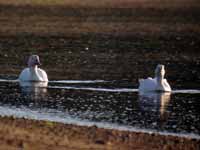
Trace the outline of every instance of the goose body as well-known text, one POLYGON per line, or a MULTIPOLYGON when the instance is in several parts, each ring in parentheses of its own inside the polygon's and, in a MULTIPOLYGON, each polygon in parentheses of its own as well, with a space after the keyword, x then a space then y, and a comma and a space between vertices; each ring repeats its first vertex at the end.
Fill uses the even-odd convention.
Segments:
POLYGON ((19 80, 22 81, 37 81, 44 82, 42 81, 47 82, 48 80, 48 79, 47 75, 45 71, 39 68, 26 68, 20 73, 19 78, 19 80))
POLYGON ((31 82, 48 82, 48 78, 46 72, 43 70, 39 68, 38 69, 38 65, 40 65, 39 56, 35 55, 31 55, 33 56, 30 56, 28 63, 28 67, 23 70, 20 74, 19 76, 19 80, 25 82, 23 81, 28 82, 26 81, 31 82))
POLYGON ((158 91, 163 92, 170 92, 171 90, 171 88, 169 84, 165 78, 164 77, 165 74, 164 65, 157 65, 155 72, 155 77, 153 78, 141 79, 139 81, 139 91, 142 92, 158 91))

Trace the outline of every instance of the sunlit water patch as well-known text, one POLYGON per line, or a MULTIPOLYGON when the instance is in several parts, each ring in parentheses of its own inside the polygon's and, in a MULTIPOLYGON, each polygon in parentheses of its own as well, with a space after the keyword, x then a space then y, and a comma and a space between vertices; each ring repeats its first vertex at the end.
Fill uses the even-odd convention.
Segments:
POLYGON ((64 83, 71 84, 69 83, 74 84, 72 83, 77 84, 78 83, 83 84, 96 83, 102 83, 107 82, 109 81, 101 80, 55 80, 51 81, 48 82, 52 83, 64 83))
POLYGON ((126 87, 114 86, 110 85, 114 82, 103 81, 97 82, 72 82, 71 81, 49 82, 48 88, 32 87, 20 87, 18 81, 12 81, 0 80, 0 113, 2 116, 6 115, 8 116, 13 115, 17 117, 23 117, 42 120, 49 120, 67 123, 75 123, 88 125, 92 124, 96 124, 102 127, 109 127, 122 128, 128 130, 141 130, 174 134, 183 135, 192 135, 195 137, 199 137, 200 133, 200 100, 199 102, 200 94, 199 90, 176 90, 171 93, 138 93, 137 89, 129 88, 129 85, 126 87))

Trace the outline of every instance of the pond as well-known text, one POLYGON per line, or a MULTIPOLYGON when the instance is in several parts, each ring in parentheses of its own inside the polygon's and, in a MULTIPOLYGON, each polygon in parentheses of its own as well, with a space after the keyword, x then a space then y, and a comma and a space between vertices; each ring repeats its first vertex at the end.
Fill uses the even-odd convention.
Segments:
POLYGON ((194 137, 199 138, 200 132, 200 90, 173 90, 172 93, 144 93, 146 94, 139 93, 137 89, 131 88, 131 83, 122 83, 122 81, 115 81, 93 80, 89 81, 68 80, 50 81, 47 88, 31 87, 20 87, 20 86, 17 80, 0 79, 0 116, 6 116, 23 117, 32 119, 56 121, 56 122, 69 123, 83 125, 95 125, 107 128, 114 128, 128 130, 151 132, 157 132, 167 134, 174 134, 182 136, 187 135, 194 137))

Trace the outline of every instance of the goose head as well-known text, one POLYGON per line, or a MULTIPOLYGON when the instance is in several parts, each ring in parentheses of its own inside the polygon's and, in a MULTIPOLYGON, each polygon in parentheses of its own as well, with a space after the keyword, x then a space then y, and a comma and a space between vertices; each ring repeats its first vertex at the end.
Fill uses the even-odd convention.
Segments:
POLYGON ((171 90, 171 88, 166 79, 164 79, 165 71, 164 65, 159 65, 161 64, 157 65, 156 69, 155 70, 155 78, 157 82, 156 90, 159 91, 163 91, 161 92, 166 91, 170 92, 171 90))
POLYGON ((34 67, 40 65, 41 65, 40 60, 38 55, 31 55, 28 60, 28 67, 34 67))
POLYGON ((164 65, 158 64, 155 70, 155 77, 158 78, 164 78, 165 72, 165 70, 164 65))

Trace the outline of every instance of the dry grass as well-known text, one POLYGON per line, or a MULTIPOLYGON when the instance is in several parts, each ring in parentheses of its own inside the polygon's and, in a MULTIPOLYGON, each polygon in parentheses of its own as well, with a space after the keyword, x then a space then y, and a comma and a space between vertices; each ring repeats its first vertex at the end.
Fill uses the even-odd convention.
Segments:
POLYGON ((199 1, 197 0, 152 0, 154 1, 150 0, 103 0, 99 1, 91 0, 50 0, 1 0, 1 4, 23 5, 61 5, 79 7, 79 6, 84 7, 138 7, 142 8, 151 7, 158 7, 162 8, 169 7, 191 7, 199 5, 199 1))
POLYGON ((42 6, 14 6, 0 5, 1 12, 0 13, 0 33, 4 34, 10 34, 27 33, 43 35, 66 35, 88 33, 98 33, 120 35, 128 35, 134 33, 145 34, 143 33, 152 34, 156 34, 177 32, 181 33, 185 32, 200 33, 200 28, 199 23, 200 17, 200 12, 198 8, 192 9, 186 9, 183 7, 179 9, 168 9, 164 10, 156 9, 140 9, 114 8, 110 9, 102 8, 94 9, 96 8, 83 8, 75 9, 63 6, 48 6, 50 7, 42 6))
POLYGON ((156 134, 140 133, 131 132, 125 131, 120 131, 108 129, 104 129, 98 128, 94 126, 90 127, 86 127, 73 125, 66 125, 58 123, 51 123, 47 121, 38 121, 21 119, 5 118, 0 117, 0 150, 17 150, 21 149, 36 150, 45 150, 43 149, 52 150, 58 149, 61 150, 124 150, 134 150, 132 149, 141 150, 157 150, 161 149, 170 150, 172 149, 177 150, 198 150, 199 140, 197 139, 184 138, 172 136, 165 136, 156 134))
POLYGON ((100 33, 103 34, 124 35, 130 35, 135 33, 135 31, 139 32, 142 36, 142 34, 157 35, 161 33, 168 33, 169 34, 173 32, 178 32, 182 33, 183 32, 200 33, 200 29, 199 25, 189 24, 191 23, 185 24, 169 24, 151 23, 147 24, 139 22, 118 23, 108 22, 71 22, 67 23, 61 19, 57 18, 52 19, 52 21, 48 21, 44 19, 43 20, 33 19, 26 19, 26 21, 25 22, 11 21, 10 24, 4 23, 1 24, 6 26, 0 29, 0 32, 5 35, 7 34, 16 35, 21 33, 25 33, 41 35, 66 35, 70 36, 76 34, 74 35, 85 33, 92 33, 96 34, 100 33))

